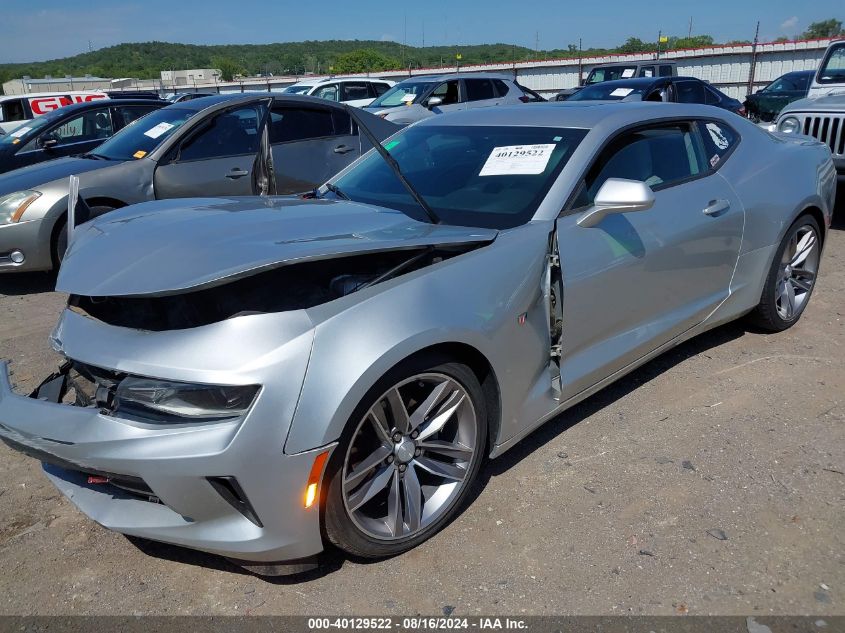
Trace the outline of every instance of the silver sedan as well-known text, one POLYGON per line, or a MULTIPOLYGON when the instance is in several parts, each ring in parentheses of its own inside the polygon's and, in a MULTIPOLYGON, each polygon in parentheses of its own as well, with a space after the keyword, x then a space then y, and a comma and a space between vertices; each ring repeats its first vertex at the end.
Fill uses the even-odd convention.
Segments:
POLYGON ((773 137, 741 117, 706 106, 640 103, 491 108, 433 118, 400 131, 322 186, 316 199, 278 198, 169 200, 128 207, 78 227, 57 281, 70 296, 50 342, 67 361, 28 398, 14 393, 4 371, 0 380, 0 438, 42 461, 47 475, 85 514, 119 532, 217 553, 263 573, 306 568, 329 543, 352 555, 376 559, 406 551, 438 532, 459 512, 485 458, 496 458, 546 421, 672 346, 717 325, 747 315, 760 327, 776 332, 796 324, 812 295, 831 218, 836 178, 828 148, 814 140, 773 137))

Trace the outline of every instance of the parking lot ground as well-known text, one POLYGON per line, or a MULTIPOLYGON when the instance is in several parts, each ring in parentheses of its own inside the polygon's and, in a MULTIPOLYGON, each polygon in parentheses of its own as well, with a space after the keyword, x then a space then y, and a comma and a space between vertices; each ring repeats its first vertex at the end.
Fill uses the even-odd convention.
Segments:
MULTIPOLYGON (((324 570, 300 578, 268 580, 248 574, 218 558, 108 532, 83 516, 48 483, 36 462, 0 446, 0 613, 11 614, 485 614, 845 614, 845 221, 841 203, 836 228, 830 232, 816 293, 800 323, 785 333, 768 336, 735 323, 712 331, 669 352, 557 418, 502 457, 487 464, 476 499, 452 524, 419 548, 390 560, 366 564, 329 553, 324 570)), ((0 357, 11 360, 18 389, 29 390, 57 364, 46 339, 65 298, 52 292, 49 275, 0 278, 0 357)))

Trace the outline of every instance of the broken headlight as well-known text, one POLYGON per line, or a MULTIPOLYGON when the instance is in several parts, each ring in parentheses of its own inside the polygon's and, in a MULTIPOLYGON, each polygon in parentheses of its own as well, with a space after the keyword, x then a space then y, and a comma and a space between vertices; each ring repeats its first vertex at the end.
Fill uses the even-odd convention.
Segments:
POLYGON ((118 383, 114 396, 115 412, 157 422, 193 422, 222 420, 240 417, 249 409, 259 390, 258 385, 236 386, 217 386, 186 383, 129 376, 118 383))

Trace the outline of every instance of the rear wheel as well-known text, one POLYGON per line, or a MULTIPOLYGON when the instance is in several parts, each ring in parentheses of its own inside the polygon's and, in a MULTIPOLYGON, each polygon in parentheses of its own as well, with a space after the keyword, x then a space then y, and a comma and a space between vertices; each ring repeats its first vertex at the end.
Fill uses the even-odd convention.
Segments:
POLYGON ((777 252, 765 284, 760 302, 751 316, 753 322, 764 329, 771 331, 782 331, 794 325, 799 319, 810 299, 819 269, 821 248, 820 229, 815 219, 809 215, 804 215, 794 222, 787 232, 777 252))
POLYGON ((475 374, 465 365, 453 362, 441 363, 421 358, 399 366, 385 376, 362 404, 337 448, 326 500, 325 527, 328 538, 341 549, 351 554, 368 558, 390 556, 410 549, 432 536, 459 511, 479 470, 486 448, 487 410, 482 389, 475 374))

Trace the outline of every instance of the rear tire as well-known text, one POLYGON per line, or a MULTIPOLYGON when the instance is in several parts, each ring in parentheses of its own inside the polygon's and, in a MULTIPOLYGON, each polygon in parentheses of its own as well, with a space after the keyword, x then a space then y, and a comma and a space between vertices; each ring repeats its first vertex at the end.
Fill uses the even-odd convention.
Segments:
POLYGON ((478 473, 487 448, 488 411, 482 386, 470 368, 437 355, 425 355, 403 362, 389 372, 370 390, 354 413, 335 451, 326 476, 327 486, 324 511, 324 528, 329 541, 348 554, 370 559, 388 557, 410 550, 435 534, 461 511, 478 473))
POLYGON ((812 295, 819 268, 821 248, 821 233, 817 221, 808 213, 798 218, 787 231, 776 253, 766 280, 760 302, 753 312, 749 315, 749 319, 754 325, 771 332, 784 331, 798 322, 812 295))

